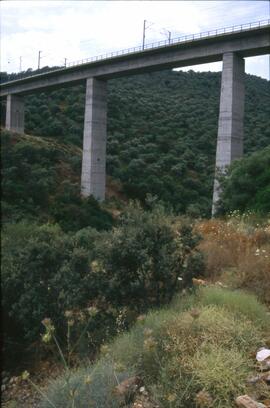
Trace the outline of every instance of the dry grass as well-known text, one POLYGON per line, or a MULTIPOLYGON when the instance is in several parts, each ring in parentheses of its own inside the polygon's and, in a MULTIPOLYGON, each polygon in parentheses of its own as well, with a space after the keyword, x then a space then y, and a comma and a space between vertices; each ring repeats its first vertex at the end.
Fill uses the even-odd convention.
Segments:
POLYGON ((217 220, 204 221, 197 225, 196 228, 203 238, 200 247, 205 256, 207 277, 215 281, 218 279, 231 286, 249 289, 253 291, 265 302, 270 303, 270 224, 264 227, 255 226, 253 227, 244 223, 237 218, 232 218, 227 221, 217 220))

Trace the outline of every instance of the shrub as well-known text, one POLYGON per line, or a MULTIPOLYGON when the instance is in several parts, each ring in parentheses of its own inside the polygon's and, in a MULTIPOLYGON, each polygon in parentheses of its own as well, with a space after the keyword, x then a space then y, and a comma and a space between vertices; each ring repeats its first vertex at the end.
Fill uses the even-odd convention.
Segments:
POLYGON ((93 196, 86 198, 82 198, 80 194, 80 187, 78 183, 72 183, 66 180, 61 183, 61 184, 53 199, 49 209, 49 213, 53 218, 61 227, 65 231, 76 231, 89 226, 98 230, 108 230, 112 228, 113 222, 111 214, 104 210, 93 196))
MULTIPOLYGON (((263 327, 257 324, 257 320, 264 321, 269 320, 266 309, 258 305, 256 313, 249 314, 249 321, 242 311, 242 305, 247 299, 246 295, 238 292, 239 302, 234 299, 234 292, 220 290, 220 295, 227 299, 228 306, 231 298, 233 304, 232 308, 219 304, 216 300, 216 288, 209 288, 191 297, 192 301, 189 305, 184 298, 184 305, 178 300, 169 307, 157 311, 153 311, 140 319, 129 332, 123 334, 110 344, 102 348, 101 357, 94 367, 106 369, 110 363, 124 375, 128 372, 140 376, 144 381, 146 388, 155 399, 165 408, 177 407, 182 408, 195 408, 198 398, 206 397, 212 401, 212 406, 222 408, 231 408, 237 395, 247 392, 246 379, 253 371, 253 363, 252 353, 264 344, 269 333, 269 327, 263 327)), ((48 392, 53 402, 57 402, 56 408, 61 408, 61 400, 58 396, 63 388, 63 381, 60 380, 50 387, 48 392)), ((83 408, 89 406, 84 403, 84 392, 78 392, 78 406, 83 408)), ((93 407, 97 402, 97 397, 90 393, 88 397, 93 399, 93 407)), ((83 373, 84 368, 73 374, 75 378, 83 373)), ((108 374, 114 382, 114 374, 108 368, 108 374)), ((249 300, 256 304, 255 298, 249 294, 249 300)), ((105 380, 103 389, 107 389, 107 380, 105 380)), ((104 378, 97 373, 101 383, 104 378)), ((81 386, 84 387, 81 379, 81 386)))
POLYGON ((134 320, 137 314, 155 306, 168 302, 179 288, 187 286, 190 282, 193 275, 192 265, 204 267, 195 247, 197 240, 188 226, 176 227, 161 207, 145 212, 139 206, 131 205, 122 216, 120 224, 111 231, 101 232, 87 227, 73 235, 65 233, 58 225, 47 224, 41 225, 20 223, 5 226, 3 235, 2 250, 3 256, 2 263, 3 269, 2 280, 4 319, 4 324, 7 335, 14 338, 20 336, 21 340, 29 343, 39 338, 40 321, 46 317, 51 318, 56 327, 60 337, 64 338, 65 329, 63 319, 66 310, 82 311, 90 306, 97 308, 97 313, 89 324, 84 341, 86 351, 89 346, 94 350, 111 335, 128 327, 134 320))
MULTIPOLYGON (((82 368, 69 373, 69 388, 66 382, 66 373, 51 384, 47 393, 47 396, 57 408, 70 408, 74 407, 79 408, 85 408, 90 406, 93 408, 119 408, 122 406, 118 398, 113 392, 118 383, 126 379, 132 375, 132 371, 119 372, 112 362, 108 361, 101 361, 100 363, 92 367, 82 368), (74 390, 75 394, 74 405, 72 405, 69 393, 70 389, 74 390)), ((45 399, 41 404, 41 408, 51 408, 51 404, 45 399)))
POLYGON ((109 302, 115 305, 131 307, 138 311, 142 311, 152 306, 158 306, 170 301, 176 291, 191 284, 192 277, 198 274, 199 269, 202 274, 204 270, 203 261, 196 248, 198 237, 192 233, 190 225, 183 224, 179 226, 173 225, 173 218, 159 205, 155 205, 151 211, 143 211, 141 207, 135 204, 128 207, 121 217, 119 227, 111 232, 103 234, 104 238, 97 243, 96 252, 99 270, 103 270, 108 283, 104 293, 109 302))
MULTIPOLYGON (((11 319, 16 329, 16 334, 22 340, 32 341, 37 339, 40 328, 40 322, 45 317, 51 317, 56 325, 62 326, 62 319, 64 311, 71 308, 86 307, 89 300, 96 292, 96 280, 89 267, 89 251, 76 245, 73 238, 65 234, 58 226, 50 225, 39 226, 34 224, 20 224, 9 225, 4 228, 2 247, 2 286, 4 315, 11 319)), ((9 332, 11 326, 6 324, 4 319, 5 329, 9 332)))
POLYGON ((267 328, 269 324, 269 318, 267 315, 267 307, 259 302, 256 297, 252 295, 238 290, 236 291, 229 290, 218 288, 202 288, 200 291, 201 301, 203 305, 215 305, 223 307, 227 309, 240 317, 244 317, 249 320, 262 327, 267 328))
POLYGON ((235 210, 238 210, 242 213, 249 210, 264 214, 270 214, 270 148, 266 146, 266 148, 251 155, 251 156, 235 161, 229 169, 227 176, 223 178, 221 182, 223 191, 221 195, 220 204, 220 213, 229 213, 235 210))

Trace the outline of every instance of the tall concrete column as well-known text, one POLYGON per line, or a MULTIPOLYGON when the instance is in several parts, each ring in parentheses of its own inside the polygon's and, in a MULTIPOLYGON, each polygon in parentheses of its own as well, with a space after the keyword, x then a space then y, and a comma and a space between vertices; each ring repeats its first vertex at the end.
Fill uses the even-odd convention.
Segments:
POLYGON ((244 111, 244 100, 245 96, 244 83, 244 78, 245 68, 244 59, 235 53, 230 52, 223 54, 223 65, 221 87, 220 104, 218 130, 216 157, 216 171, 214 185, 212 215, 216 214, 216 205, 221 193, 220 187, 217 178, 219 174, 224 173, 226 167, 230 165, 233 160, 239 158, 243 155, 243 133, 244 111))
POLYGON ((6 112, 6 129, 14 131, 20 133, 24 133, 24 102, 23 97, 11 94, 10 93, 7 97, 6 112))
POLYGON ((86 197, 92 195, 97 199, 101 201, 105 199, 106 165, 106 147, 107 125, 107 85, 105 81, 94 78, 88 78, 86 85, 85 116, 84 123, 83 148, 81 183, 81 194, 86 197))

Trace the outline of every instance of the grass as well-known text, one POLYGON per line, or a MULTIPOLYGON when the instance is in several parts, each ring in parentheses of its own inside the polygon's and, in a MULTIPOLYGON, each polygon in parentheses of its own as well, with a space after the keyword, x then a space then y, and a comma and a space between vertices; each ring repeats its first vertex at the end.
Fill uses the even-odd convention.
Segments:
MULTIPOLYGON (((254 296, 245 293, 212 287, 200 289, 197 293, 186 297, 181 301, 180 297, 176 298, 170 307, 157 311, 152 311, 134 325, 130 331, 118 337, 111 343, 102 348, 100 358, 94 366, 89 368, 81 368, 73 372, 70 379, 77 391, 77 395, 74 407, 84 408, 112 407, 118 408, 122 403, 116 399, 113 390, 117 382, 134 374, 139 375, 155 400, 165 408, 194 408, 199 406, 198 401, 203 399, 208 405, 217 408, 231 408, 234 404, 234 400, 238 395, 247 392, 246 378, 254 373, 254 354, 258 348, 265 345, 269 334, 270 320, 265 307, 258 302, 254 296), (85 384, 85 379, 91 376, 91 384, 85 384)), ((49 386, 48 395, 57 408, 64 406, 68 408, 68 397, 63 386, 64 382, 61 378, 49 386)), ((42 408, 49 408, 48 404, 43 402, 42 408)))
POLYGON ((241 290, 235 290, 223 289, 216 287, 206 287, 200 289, 199 294, 201 301, 201 305, 215 305, 226 309, 231 312, 240 319, 244 317, 250 321, 254 324, 266 330, 269 326, 269 321, 268 310, 266 306, 259 302, 255 296, 245 292, 241 290))

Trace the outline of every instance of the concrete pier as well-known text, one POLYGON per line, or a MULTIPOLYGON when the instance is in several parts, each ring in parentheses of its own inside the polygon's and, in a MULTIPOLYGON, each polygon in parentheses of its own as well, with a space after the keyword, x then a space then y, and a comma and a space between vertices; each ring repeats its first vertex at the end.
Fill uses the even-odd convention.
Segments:
POLYGON ((228 52, 223 55, 223 65, 221 86, 220 103, 216 157, 216 175, 214 185, 212 215, 216 213, 216 205, 221 192, 217 178, 219 174, 223 173, 233 160, 239 158, 243 155, 243 134, 244 112, 244 100, 245 96, 244 83, 245 64, 243 58, 232 52, 228 52))
POLYGON ((106 167, 106 144, 107 122, 107 84, 105 80, 101 80, 94 78, 88 78, 86 84, 85 116, 84 121, 83 148, 81 186, 81 194, 86 197, 92 195, 97 199, 101 201, 105 199, 106 167))
POLYGON ((24 102, 23 97, 12 94, 8 94, 10 95, 7 95, 6 114, 6 129, 14 131, 20 133, 24 133, 24 102))

